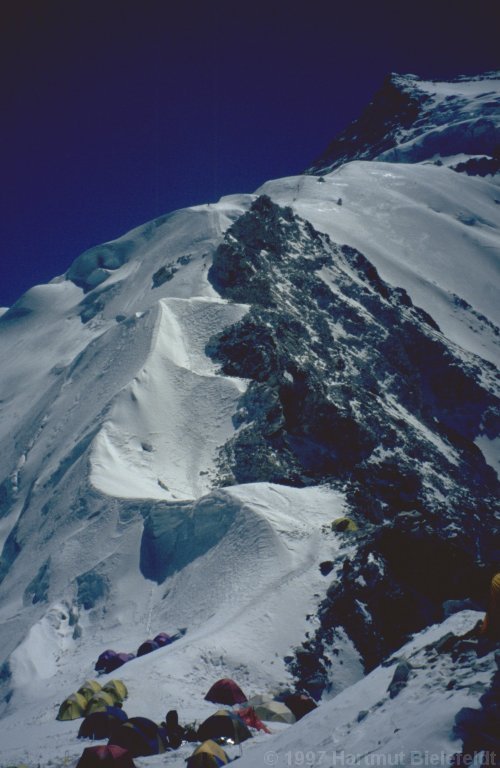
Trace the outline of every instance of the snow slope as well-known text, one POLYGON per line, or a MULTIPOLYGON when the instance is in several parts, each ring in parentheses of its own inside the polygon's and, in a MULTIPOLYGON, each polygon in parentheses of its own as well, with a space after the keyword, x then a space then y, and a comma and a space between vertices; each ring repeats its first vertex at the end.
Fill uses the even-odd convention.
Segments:
MULTIPOLYGON (((488 687, 496 667, 492 653, 480 658, 471 655, 465 664, 448 654, 438 654, 431 646, 448 632, 462 633, 475 623, 478 613, 467 611, 453 615, 444 624, 429 628, 404 646, 393 659, 361 679, 354 659, 346 657, 345 662, 350 668, 352 684, 291 727, 269 722, 270 735, 254 732, 254 737, 242 745, 241 765, 253 768, 260 765, 324 765, 328 768, 338 765, 374 765, 386 761, 392 765, 448 765, 451 755, 460 750, 461 743, 453 731, 454 719, 460 707, 479 707, 479 697, 488 687), (399 661, 407 661, 411 668, 408 683, 394 699, 387 691, 399 661)), ((248 645, 248 629, 237 622, 218 634, 216 644, 213 636, 180 640, 173 645, 131 662, 121 669, 119 677, 125 681, 130 693, 125 706, 129 714, 146 716, 158 722, 169 708, 177 707, 184 722, 200 722, 214 712, 217 706, 204 701, 203 697, 217 675, 230 674, 241 682, 248 694, 273 691, 272 666, 260 671, 240 664, 234 650, 248 645)), ((29 765, 43 764, 74 765, 84 747, 92 743, 76 739, 81 720, 59 723, 55 718, 60 700, 90 672, 93 658, 80 658, 80 677, 59 664, 58 674, 43 681, 43 695, 24 704, 23 715, 26 730, 20 730, 18 711, 2 720, 2 765, 24 762, 29 765)), ((155 767, 166 764, 174 768, 181 768, 194 747, 185 743, 178 751, 159 756, 135 758, 136 765, 155 767)), ((239 754, 239 748, 230 746, 225 748, 232 758, 239 754)), ((272 639, 287 633, 280 626, 272 639)), ((260 658, 252 657, 256 668, 260 667, 260 658)), ((53 638, 47 637, 49 647, 53 649, 53 638)))
MULTIPOLYGON (((141 591, 137 567, 131 560, 121 588, 132 598, 128 611, 120 608, 121 594, 108 606, 114 618, 111 628, 106 614, 78 616, 82 638, 74 639, 67 605, 53 606, 28 634, 11 656, 11 669, 17 685, 6 716, 1 721, 2 743, 2 765, 14 762, 38 763, 68 752, 71 760, 79 754, 83 745, 75 739, 78 723, 55 722, 59 702, 87 678, 92 677, 94 660, 105 647, 118 644, 125 650, 134 650, 144 638, 163 630, 173 632, 177 626, 188 626, 188 633, 169 647, 128 663, 115 675, 123 679, 131 692, 126 710, 159 720, 168 708, 176 706, 185 720, 199 720, 213 712, 213 706, 202 698, 217 677, 236 676, 242 686, 253 693, 274 689, 290 680, 282 659, 308 628, 307 614, 316 600, 324 579, 317 564, 335 547, 341 548, 334 535, 322 529, 344 513, 344 500, 340 494, 325 488, 297 489, 263 484, 228 489, 204 498, 200 504, 218 503, 231 516, 227 532, 214 546, 156 587, 150 586, 150 601, 140 605, 141 591), (28 735, 17 727, 20 717, 28 723, 28 735)), ((355 651, 347 649, 352 679, 358 679, 362 673, 355 651)))
POLYGON ((275 765, 279 766, 300 765, 333 767, 337 765, 449 765, 451 756, 461 750, 461 742, 453 733, 454 717, 462 706, 476 707, 479 693, 488 688, 495 665, 491 656, 481 659, 470 658, 468 667, 448 656, 425 649, 448 630, 460 634, 475 623, 470 611, 455 615, 441 626, 431 627, 401 649, 392 663, 378 668, 284 732, 257 746, 249 741, 241 766, 275 765), (398 661, 408 661, 411 667, 410 678, 406 687, 393 699, 388 691, 398 661))

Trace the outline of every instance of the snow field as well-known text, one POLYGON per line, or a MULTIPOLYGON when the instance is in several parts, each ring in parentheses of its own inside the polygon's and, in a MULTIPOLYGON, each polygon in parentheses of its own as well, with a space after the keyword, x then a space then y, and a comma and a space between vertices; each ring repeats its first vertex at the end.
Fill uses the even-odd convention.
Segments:
MULTIPOLYGON (((76 760, 86 743, 75 739, 79 722, 55 723, 58 704, 87 678, 94 676, 93 665, 98 654, 107 646, 132 652, 141 641, 163 629, 171 633, 186 621, 187 634, 170 646, 132 661, 108 677, 122 677, 131 694, 125 705, 129 715, 138 714, 160 721, 168 708, 176 707, 184 721, 201 720, 213 712, 215 707, 202 698, 217 677, 234 677, 248 694, 271 692, 290 681, 282 659, 301 641, 307 628, 306 616, 325 582, 318 568, 320 560, 334 556, 339 546, 334 534, 325 535, 323 527, 346 512, 343 496, 325 488, 295 489, 269 484, 254 484, 215 492, 229 509, 233 521, 226 534, 210 549, 156 587, 138 577, 138 564, 131 561, 128 575, 125 570, 116 581, 118 594, 108 607, 115 617, 114 628, 100 611, 82 612, 79 622, 82 628, 82 639, 72 639, 66 605, 53 605, 13 654, 14 694, 9 713, 0 722, 2 761, 57 761, 67 753, 69 762, 76 760), (29 726, 27 734, 14 727, 22 710, 29 726)), ((210 497, 196 501, 198 505, 210 503, 210 497)), ((150 757, 143 764, 156 764, 150 757)))

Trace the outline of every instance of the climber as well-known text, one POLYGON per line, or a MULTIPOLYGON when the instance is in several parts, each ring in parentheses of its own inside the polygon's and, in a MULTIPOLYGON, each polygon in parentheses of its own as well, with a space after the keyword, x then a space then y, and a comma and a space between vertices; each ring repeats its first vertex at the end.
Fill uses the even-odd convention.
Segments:
POLYGON ((472 628, 463 634, 457 635, 450 632, 433 645, 438 648, 438 652, 449 652, 456 653, 474 649, 478 655, 483 656, 500 642, 500 571, 491 578, 488 606, 484 618, 479 620, 472 628))
POLYGON ((479 637, 485 637, 495 641, 500 641, 500 572, 494 575, 491 581, 489 602, 486 614, 478 629, 479 637))
POLYGON ((167 747, 171 749, 178 749, 185 737, 185 729, 178 723, 178 714, 176 710, 171 710, 167 712, 165 723, 164 721, 161 725, 165 732, 167 737, 167 747))

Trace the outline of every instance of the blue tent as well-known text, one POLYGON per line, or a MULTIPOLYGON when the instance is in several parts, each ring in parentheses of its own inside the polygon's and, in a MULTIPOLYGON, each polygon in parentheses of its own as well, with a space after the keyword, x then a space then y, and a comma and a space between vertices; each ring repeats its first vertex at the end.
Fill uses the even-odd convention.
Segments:
POLYGON ((127 715, 120 707, 107 707, 105 711, 100 712, 96 712, 87 716, 81 724, 78 734, 78 738, 100 739, 109 738, 113 735, 114 731, 123 723, 129 719, 127 715))
POLYGON ((151 720, 141 717, 133 717, 118 727, 110 738, 108 744, 115 744, 120 746, 129 751, 132 757, 160 754, 166 751, 167 743, 166 735, 163 729, 151 720))

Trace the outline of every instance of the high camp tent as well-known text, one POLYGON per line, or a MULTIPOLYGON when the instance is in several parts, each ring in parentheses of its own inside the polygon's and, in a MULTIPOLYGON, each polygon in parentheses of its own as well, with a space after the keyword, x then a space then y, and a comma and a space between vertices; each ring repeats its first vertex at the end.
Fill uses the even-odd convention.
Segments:
POLYGON ((293 724, 296 720, 296 719, 292 712, 284 703, 272 700, 255 706, 255 712, 260 719, 264 721, 279 722, 293 724))
POLYGON ((222 748, 211 739, 202 743, 192 754, 187 760, 187 768, 219 768, 229 763, 229 758, 222 748))
POLYGON ((110 671, 112 661, 116 659, 117 655, 117 652, 111 649, 107 649, 100 654, 96 662, 94 667, 95 671, 102 672, 106 673, 110 671))
POLYGON ((80 693, 74 693, 67 697, 60 706, 58 714, 56 719, 61 721, 77 719, 84 716, 87 705, 87 701, 80 693))
POLYGON ((118 727, 114 732, 108 743, 112 743, 121 746, 129 751, 133 757, 160 754, 166 751, 166 736, 162 728, 152 721, 146 718, 140 717, 133 717, 118 727))
POLYGON ((102 688, 102 690, 110 695, 117 701, 121 702, 125 700, 128 696, 128 690, 125 684, 122 680, 116 679, 112 679, 105 684, 102 688))
POLYGON ((173 642, 174 638, 163 632, 161 632, 152 639, 159 647, 163 647, 173 642))
POLYGON ((85 712, 85 716, 95 712, 104 711, 109 707, 116 705, 116 699, 110 694, 102 690, 93 695, 91 699, 88 701, 85 712))
POLYGON ((132 758, 129 752, 118 746, 112 745, 98 745, 100 746, 87 747, 83 752, 75 768, 135 768, 132 758))
POLYGON ((107 649, 99 655, 95 665, 95 670, 102 673, 110 673, 122 666, 122 665, 135 658, 135 654, 129 653, 117 652, 111 649, 107 649))
POLYGON ((128 719, 127 715, 122 709, 115 707, 108 707, 106 711, 96 712, 85 717, 80 727, 77 738, 102 739, 109 739, 120 725, 128 719))
POLYGON ((86 680, 80 687, 77 692, 83 696, 88 701, 93 695, 101 690, 101 685, 95 680, 86 680))
POLYGON ((223 737, 229 739, 235 744, 239 744, 252 736, 248 728, 241 718, 236 714, 227 710, 221 709, 205 720, 198 729, 198 737, 200 741, 204 741, 223 737))
POLYGON ((228 705, 238 704, 246 702, 247 698, 241 689, 232 679, 225 678, 217 681, 210 689, 205 696, 205 700, 217 703, 228 705))
POLYGON ((158 643, 151 639, 148 639, 141 644, 137 650, 137 656, 139 657, 147 654, 152 652, 152 651, 156 650, 160 647, 158 643))
POLYGON ((274 700, 272 696, 268 694, 255 694, 248 700, 248 704, 253 707, 269 702, 274 700))

